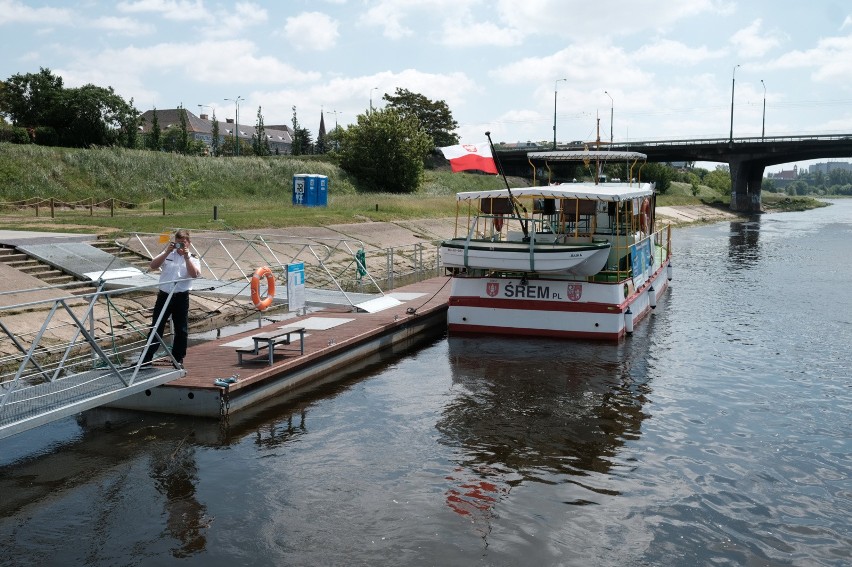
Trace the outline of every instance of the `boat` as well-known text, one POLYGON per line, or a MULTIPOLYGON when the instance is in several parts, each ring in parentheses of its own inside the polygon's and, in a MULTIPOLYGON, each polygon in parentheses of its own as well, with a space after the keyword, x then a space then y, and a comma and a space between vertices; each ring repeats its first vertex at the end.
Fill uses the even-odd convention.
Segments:
POLYGON ((528 157, 536 172, 566 161, 595 162, 598 173, 602 161, 625 162, 630 168, 627 182, 605 182, 596 174, 593 182, 550 183, 539 186, 486 190, 457 193, 456 234, 439 245, 440 261, 452 280, 448 314, 449 334, 474 333, 559 337, 563 338, 619 340, 633 332, 633 327, 653 309, 671 281, 671 226, 655 226, 655 185, 633 178, 635 166, 646 157, 638 152, 586 151, 529 152, 528 157))

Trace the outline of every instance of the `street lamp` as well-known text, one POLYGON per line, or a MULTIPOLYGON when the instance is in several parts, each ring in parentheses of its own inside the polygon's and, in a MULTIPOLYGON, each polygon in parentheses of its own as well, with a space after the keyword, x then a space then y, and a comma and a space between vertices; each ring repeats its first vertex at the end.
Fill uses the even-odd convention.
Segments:
POLYGON ((373 87, 370 91, 370 111, 372 114, 373 110, 372 95, 373 91, 377 90, 379 88, 377 87, 373 87))
POLYGON ((763 105, 762 131, 762 136, 760 137, 764 138, 765 136, 765 125, 766 103, 766 87, 764 81, 761 79, 760 81, 763 86, 764 90, 763 105))
POLYGON ((741 66, 738 64, 733 68, 732 77, 732 93, 731 112, 730 127, 729 142, 732 143, 733 141, 733 129, 734 107, 734 101, 735 79, 735 73, 737 68, 741 66))
POLYGON ((614 102, 612 96, 607 92, 609 91, 605 91, 605 94, 610 98, 611 102, 611 118, 610 123, 611 129, 610 127, 611 133, 610 142, 612 145, 613 141, 613 128, 614 106, 614 102))
POLYGON ((244 99, 239 95, 236 99, 232 99, 226 98, 225 101, 231 101, 235 103, 235 128, 234 132, 235 148, 235 155, 239 156, 240 149, 239 134, 239 102, 244 99))
POLYGON ((557 92, 558 82, 563 81, 568 81, 564 78, 555 81, 554 88, 554 111, 553 134, 553 145, 552 149, 556 150, 557 146, 556 127, 557 96, 557 92))

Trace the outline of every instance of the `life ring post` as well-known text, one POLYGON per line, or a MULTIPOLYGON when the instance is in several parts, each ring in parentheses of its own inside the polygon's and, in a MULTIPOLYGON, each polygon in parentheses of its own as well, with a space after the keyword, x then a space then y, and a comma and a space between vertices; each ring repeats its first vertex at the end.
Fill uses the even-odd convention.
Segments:
POLYGON ((257 310, 264 311, 272 305, 275 293, 275 278, 273 272, 267 265, 256 269, 251 279, 251 299, 257 310), (265 278, 267 286, 266 294, 266 298, 261 298, 260 287, 260 281, 265 278))

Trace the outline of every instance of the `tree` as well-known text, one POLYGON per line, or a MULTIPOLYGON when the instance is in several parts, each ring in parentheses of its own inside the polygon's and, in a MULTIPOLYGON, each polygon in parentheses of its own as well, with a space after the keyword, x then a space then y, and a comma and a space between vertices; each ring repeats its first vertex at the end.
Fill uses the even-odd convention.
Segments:
POLYGON ((135 148, 140 114, 133 106, 132 98, 129 104, 110 87, 104 88, 89 84, 73 89, 64 89, 61 77, 52 74, 49 69, 42 68, 39 73, 17 74, 9 78, 0 90, 0 112, 10 117, 14 124, 27 128, 37 143, 56 144, 79 147, 117 145, 135 148))
POLYGON ((268 138, 265 131, 261 108, 259 105, 257 113, 256 131, 252 138, 252 147, 256 156, 267 156, 271 154, 271 151, 268 138))
POLYGON ((10 118, 12 125, 33 128, 39 126, 49 126, 58 130, 62 123, 63 90, 63 82, 61 77, 53 75, 49 69, 42 67, 38 73, 17 74, 13 75, 5 82, 0 90, 0 113, 10 118))
POLYGON ((212 120, 212 131, 211 150, 213 157, 219 156, 221 152, 219 126, 219 124, 215 114, 215 109, 213 109, 212 120))
POLYGON ((160 151, 162 144, 162 139, 161 141, 162 134, 158 119, 157 110, 154 106, 152 114, 151 130, 147 137, 145 146, 149 149, 155 151, 160 151))
POLYGON ((298 122, 296 106, 292 106, 293 114, 292 120, 293 130, 293 138, 291 148, 292 155, 296 156, 310 153, 312 142, 310 132, 306 129, 301 127, 298 122))
POLYGON ((433 101, 421 94, 412 92, 402 88, 397 88, 394 95, 384 94, 383 99, 388 102, 387 108, 394 109, 401 115, 405 117, 411 116, 416 118, 425 132, 431 137, 434 147, 444 147, 459 144, 459 137, 452 132, 459 127, 453 116, 444 100, 433 101))
POLYGON ((655 189, 659 193, 664 193, 669 189, 674 173, 671 167, 664 164, 654 163, 647 163, 640 169, 641 180, 647 182, 652 182, 656 183, 655 189))
POLYGON ((105 88, 89 84, 79 88, 66 90, 63 97, 65 101, 63 108, 67 122, 63 127, 57 129, 63 145, 74 147, 105 146, 119 145, 123 139, 127 143, 127 129, 138 125, 138 111, 126 103, 111 87, 105 88))
POLYGON ((433 148, 432 138, 423 130, 418 120, 412 116, 404 116, 392 108, 386 108, 357 116, 357 125, 352 125, 346 130, 341 150, 341 167, 354 176, 367 186, 377 191, 396 193, 409 193, 417 190, 423 171, 423 160, 433 148))
POLYGON ((715 170, 708 173, 704 176, 703 183, 722 195, 731 195, 731 180, 729 168, 726 166, 717 166, 715 170))

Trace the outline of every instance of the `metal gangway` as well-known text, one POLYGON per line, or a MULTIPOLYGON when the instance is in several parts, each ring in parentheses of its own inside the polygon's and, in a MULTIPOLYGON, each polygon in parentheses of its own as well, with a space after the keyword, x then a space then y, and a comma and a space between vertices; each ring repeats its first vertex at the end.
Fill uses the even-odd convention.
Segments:
POLYGON ((185 372, 167 352, 165 364, 143 365, 140 355, 158 335, 152 333, 146 309, 139 308, 135 314, 128 309, 135 303, 125 296, 134 293, 138 296, 137 289, 105 290, 103 281, 91 291, 74 296, 62 286, 3 292, 20 298, 51 296, 0 307, 0 334, 4 347, 0 356, 0 439, 149 389, 184 376, 185 372), (147 318, 148 323, 138 323, 147 318))

